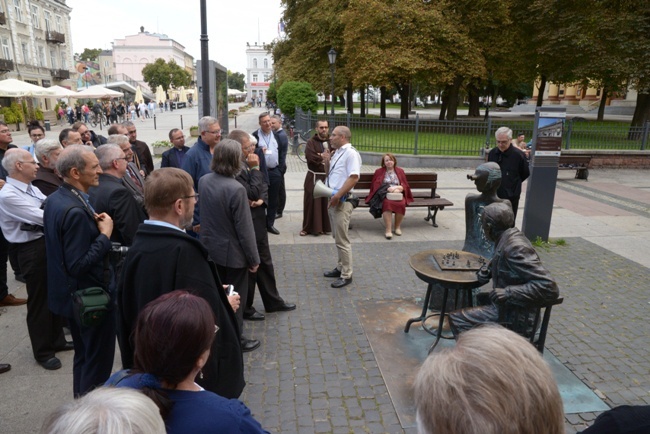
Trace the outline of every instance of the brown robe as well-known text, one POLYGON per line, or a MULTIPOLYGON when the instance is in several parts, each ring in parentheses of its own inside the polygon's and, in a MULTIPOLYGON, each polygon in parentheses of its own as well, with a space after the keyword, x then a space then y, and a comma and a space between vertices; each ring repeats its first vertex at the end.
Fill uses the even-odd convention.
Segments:
POLYGON ((328 202, 327 198, 323 198, 313 199, 313 193, 314 187, 316 180, 325 181, 326 175, 315 175, 311 172, 316 172, 325 173, 325 168, 322 157, 318 155, 325 150, 322 140, 315 134, 306 144, 305 155, 309 170, 306 175, 304 183, 303 216, 302 231, 312 234, 332 232, 328 214, 327 206, 328 202))

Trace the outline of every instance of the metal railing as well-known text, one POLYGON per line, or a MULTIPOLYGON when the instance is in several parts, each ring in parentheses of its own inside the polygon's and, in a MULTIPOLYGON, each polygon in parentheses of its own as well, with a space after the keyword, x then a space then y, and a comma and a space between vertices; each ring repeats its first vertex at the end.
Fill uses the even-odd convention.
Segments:
MULTIPOLYGON (((484 120, 462 120, 452 121, 423 118, 416 114, 415 119, 406 119, 369 117, 363 118, 349 114, 329 115, 315 115, 296 108, 295 123, 297 130, 306 131, 313 128, 317 119, 327 119, 331 129, 339 125, 346 125, 352 130, 354 147, 362 151, 419 155, 483 156, 486 149, 496 145, 494 134, 498 128, 505 125, 513 130, 513 137, 523 132, 528 139, 532 138, 534 120, 495 120, 491 118, 484 120)), ((607 122, 587 121, 580 118, 566 120, 563 135, 563 149, 600 150, 646 150, 650 133, 650 121, 639 127, 632 127, 628 124, 620 122, 607 122)))

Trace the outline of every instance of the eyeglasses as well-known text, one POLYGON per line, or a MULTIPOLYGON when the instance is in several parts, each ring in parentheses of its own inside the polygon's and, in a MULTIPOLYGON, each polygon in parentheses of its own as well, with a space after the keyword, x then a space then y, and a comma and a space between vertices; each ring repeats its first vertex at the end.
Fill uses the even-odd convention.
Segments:
POLYGON ((127 161, 127 157, 118 157, 120 158, 116 158, 112 161, 123 160, 127 161))
POLYGON ((204 132, 209 133, 213 134, 218 135, 222 133, 222 131, 220 128, 219 130, 211 131, 206 131, 204 132))
POLYGON ((19 161, 19 163, 24 164, 36 164, 34 165, 38 164, 37 162, 33 161, 19 161))
POLYGON ((196 194, 192 195, 180 197, 180 199, 187 199, 194 198, 195 202, 198 202, 199 196, 199 194, 196 194))

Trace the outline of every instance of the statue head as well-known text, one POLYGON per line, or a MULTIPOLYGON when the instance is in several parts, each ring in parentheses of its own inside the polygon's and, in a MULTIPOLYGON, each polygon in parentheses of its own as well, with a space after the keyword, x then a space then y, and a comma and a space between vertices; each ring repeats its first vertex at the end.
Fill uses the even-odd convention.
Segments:
POLYGON ((507 200, 503 202, 494 202, 484 208, 481 220, 484 232, 489 239, 493 241, 496 241, 504 231, 513 227, 514 225, 514 214, 511 205, 507 200))
POLYGON ((473 175, 467 175, 467 178, 474 181, 477 189, 481 193, 490 191, 495 192, 499 187, 501 183, 501 170, 498 164, 494 162, 488 162, 482 164, 477 167, 473 175))

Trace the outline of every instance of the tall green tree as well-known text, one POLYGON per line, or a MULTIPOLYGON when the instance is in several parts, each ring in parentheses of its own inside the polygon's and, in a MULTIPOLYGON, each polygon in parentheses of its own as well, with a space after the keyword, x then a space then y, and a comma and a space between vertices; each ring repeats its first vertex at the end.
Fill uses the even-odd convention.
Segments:
POLYGON ((183 68, 178 65, 173 59, 168 62, 161 58, 157 58, 155 62, 147 65, 142 70, 143 79, 149 86, 151 91, 155 93, 158 86, 162 86, 165 92, 171 88, 178 88, 182 86, 189 86, 191 83, 191 75, 183 68))
POLYGON ((227 72, 228 86, 229 89, 234 89, 244 91, 245 85, 245 77, 243 73, 235 72, 228 70, 227 72))
POLYGON ((93 49, 87 48, 85 48, 83 52, 79 55, 79 59, 83 61, 97 61, 99 55, 103 50, 100 48, 93 49))

